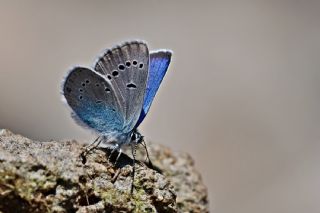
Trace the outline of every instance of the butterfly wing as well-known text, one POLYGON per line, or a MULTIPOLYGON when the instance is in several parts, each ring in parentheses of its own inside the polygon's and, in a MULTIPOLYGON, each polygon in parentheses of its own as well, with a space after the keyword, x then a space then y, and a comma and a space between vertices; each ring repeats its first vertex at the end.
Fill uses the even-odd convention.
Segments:
POLYGON ((125 133, 131 131, 135 126, 139 118, 143 103, 147 84, 149 61, 149 54, 147 46, 145 43, 138 41, 131 41, 115 47, 105 52, 102 57, 99 58, 94 67, 95 71, 106 77, 106 78, 110 80, 119 103, 121 112, 124 118, 124 127, 123 132, 125 133))
POLYGON ((80 67, 76 67, 69 72, 63 84, 63 94, 67 103, 72 109, 74 113, 73 117, 81 124, 103 134, 109 134, 113 132, 121 132, 123 128, 124 122, 122 114, 120 112, 120 105, 116 97, 116 95, 111 83, 106 80, 103 76, 87 68, 80 67))
POLYGON ((153 52, 150 55, 150 62, 148 78, 145 97, 144 98, 143 108, 142 109, 137 123, 135 127, 138 127, 140 124, 144 119, 149 110, 153 100, 155 96, 167 70, 170 63, 171 59, 172 52, 167 50, 161 50, 153 52))

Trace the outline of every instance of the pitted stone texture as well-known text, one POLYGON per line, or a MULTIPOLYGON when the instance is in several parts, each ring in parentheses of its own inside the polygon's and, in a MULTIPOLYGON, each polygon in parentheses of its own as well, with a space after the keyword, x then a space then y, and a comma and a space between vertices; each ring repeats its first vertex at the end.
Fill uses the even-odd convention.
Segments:
MULTIPOLYGON (((155 144, 149 145, 150 153, 155 164, 162 172, 161 174, 155 170, 149 168, 141 161, 136 164, 135 187, 133 195, 130 194, 132 165, 132 159, 123 153, 116 166, 108 161, 109 150, 96 149, 88 155, 84 165, 79 155, 84 149, 83 145, 73 141, 57 141, 43 142, 33 141, 22 136, 14 134, 7 130, 1 129, 0 134, 0 212, 170 212, 208 212, 207 193, 201 181, 200 175, 195 171, 191 158, 187 155, 175 153, 164 147, 155 144), (118 174, 117 179, 113 178, 118 174)), ((117 156, 116 152, 111 160, 117 156)))

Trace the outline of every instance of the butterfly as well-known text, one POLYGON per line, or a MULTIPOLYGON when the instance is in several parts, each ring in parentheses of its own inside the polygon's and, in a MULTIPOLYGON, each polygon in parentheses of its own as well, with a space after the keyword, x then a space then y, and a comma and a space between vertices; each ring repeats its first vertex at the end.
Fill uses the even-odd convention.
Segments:
MULTIPOLYGON (((170 64, 172 53, 170 50, 160 50, 149 52, 147 44, 141 41, 128 41, 106 50, 102 56, 98 58, 92 69, 78 66, 71 69, 65 78, 62 85, 62 90, 63 98, 72 110, 71 114, 77 123, 96 132, 99 136, 94 142, 97 146, 101 143, 109 145, 115 150, 119 151, 118 159, 122 151, 121 147, 124 145, 131 145, 133 157, 133 180, 134 178, 135 150, 137 145, 144 142, 143 137, 137 129, 147 114, 155 96, 170 64)), ((133 191, 133 183, 132 185, 131 192, 133 191)))

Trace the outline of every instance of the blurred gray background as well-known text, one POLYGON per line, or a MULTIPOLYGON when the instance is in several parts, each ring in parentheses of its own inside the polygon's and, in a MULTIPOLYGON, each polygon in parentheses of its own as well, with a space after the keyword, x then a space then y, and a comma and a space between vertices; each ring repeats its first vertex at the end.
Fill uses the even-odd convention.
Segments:
POLYGON ((320 145, 319 141, 320 131, 320 23, 320 1, 258 1, 251 0, 245 1, 230 0, 206 1, 161 1, 157 0, 141 1, 0 1, 0 126, 38 140, 77 139, 86 142, 95 138, 91 133, 77 126, 70 117, 68 108, 61 102, 59 93, 61 81, 68 69, 75 65, 91 66, 97 56, 105 49, 125 40, 137 38, 147 40, 151 49, 166 48, 174 50, 173 61, 141 130, 146 137, 155 142, 164 144, 177 150, 191 153, 200 172, 209 190, 211 211, 222 213, 266 213, 301 212, 316 213, 320 212, 320 145))

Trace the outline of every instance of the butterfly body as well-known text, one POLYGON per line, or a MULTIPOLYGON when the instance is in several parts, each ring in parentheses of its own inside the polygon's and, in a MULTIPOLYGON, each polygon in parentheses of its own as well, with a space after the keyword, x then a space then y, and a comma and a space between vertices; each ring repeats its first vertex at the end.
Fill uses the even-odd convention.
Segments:
POLYGON ((116 144, 116 148, 120 149, 122 145, 129 144, 136 144, 141 142, 143 138, 137 129, 149 110, 151 104, 170 63, 171 56, 171 52, 167 50, 161 50, 149 53, 146 43, 139 41, 132 41, 124 43, 106 51, 96 62, 93 69, 82 67, 75 67, 68 73, 63 83, 63 97, 72 110, 72 116, 77 123, 94 131, 99 134, 106 145, 116 144))

